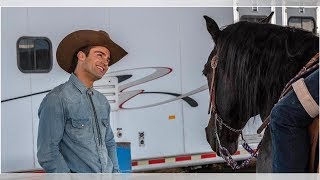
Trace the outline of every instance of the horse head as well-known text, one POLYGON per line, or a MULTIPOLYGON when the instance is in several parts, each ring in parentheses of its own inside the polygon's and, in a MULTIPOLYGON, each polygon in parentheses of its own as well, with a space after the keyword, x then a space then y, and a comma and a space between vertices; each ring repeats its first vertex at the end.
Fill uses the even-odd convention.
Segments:
POLYGON ((209 89, 211 93, 213 88, 215 112, 220 118, 221 123, 217 121, 213 112, 205 130, 207 140, 213 150, 219 155, 218 142, 232 154, 236 153, 238 146, 238 139, 241 131, 244 127, 249 119, 254 116, 260 114, 261 119, 264 119, 270 112, 273 106, 277 101, 282 90, 285 85, 301 68, 311 57, 319 51, 318 37, 311 33, 300 29, 285 27, 269 24, 273 12, 268 17, 258 23, 248 22, 239 22, 229 25, 221 30, 215 21, 208 16, 204 16, 206 21, 207 29, 211 36, 215 45, 204 67, 203 74, 207 77, 209 89), (214 74, 212 67, 212 59, 218 62, 214 74), (230 129, 239 130, 239 131, 234 131, 230 129))

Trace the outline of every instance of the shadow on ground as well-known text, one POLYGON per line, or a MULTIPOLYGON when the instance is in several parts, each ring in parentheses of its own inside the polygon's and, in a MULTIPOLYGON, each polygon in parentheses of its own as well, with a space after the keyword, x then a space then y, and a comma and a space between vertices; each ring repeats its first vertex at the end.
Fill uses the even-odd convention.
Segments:
MULTIPOLYGON (((158 170, 143 172, 144 173, 255 173, 256 171, 256 165, 255 161, 253 162, 252 162, 246 167, 242 169, 236 170, 231 170, 233 169, 224 163, 213 164, 200 166, 191 167, 175 168, 158 170)), ((238 164, 242 163, 242 161, 239 161, 238 164)))

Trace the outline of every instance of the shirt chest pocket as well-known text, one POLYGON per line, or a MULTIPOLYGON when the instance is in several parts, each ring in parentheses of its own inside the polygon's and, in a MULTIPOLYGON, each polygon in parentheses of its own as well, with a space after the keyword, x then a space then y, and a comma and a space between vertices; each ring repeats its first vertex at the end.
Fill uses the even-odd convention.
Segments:
POLYGON ((108 106, 104 105, 98 105, 99 106, 96 106, 97 113, 98 115, 98 119, 103 123, 101 124, 105 127, 108 127, 109 125, 109 115, 108 106))
POLYGON ((93 140, 92 127, 92 120, 89 115, 88 110, 85 110, 84 106, 79 106, 79 104, 75 105, 76 104, 69 104, 69 116, 66 123, 65 131, 67 135, 73 141, 79 143, 86 144, 93 140))
POLYGON ((71 119, 71 123, 74 128, 80 129, 84 129, 88 127, 90 122, 90 119, 88 118, 84 118, 80 119, 71 119))
POLYGON ((109 118, 108 110, 106 106, 97 106, 97 108, 98 118, 101 123, 100 126, 100 130, 103 137, 105 137, 107 130, 109 127, 110 126, 109 121, 110 121, 109 118))
POLYGON ((70 118, 67 122, 66 126, 65 131, 71 140, 78 143, 85 144, 86 144, 93 140, 93 136, 91 126, 91 122, 89 118, 70 118))
POLYGON ((103 118, 101 120, 104 127, 105 125, 106 129, 109 125, 109 121, 108 118, 103 118))

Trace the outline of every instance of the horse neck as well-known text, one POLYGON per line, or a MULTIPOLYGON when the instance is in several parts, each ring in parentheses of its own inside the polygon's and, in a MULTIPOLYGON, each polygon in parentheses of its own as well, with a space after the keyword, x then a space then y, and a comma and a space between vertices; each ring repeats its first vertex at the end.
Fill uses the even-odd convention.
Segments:
POLYGON ((265 94, 267 94, 268 99, 267 100, 265 104, 261 104, 260 110, 260 115, 263 119, 267 116, 268 116, 272 108, 277 102, 278 101, 282 91, 285 87, 288 82, 298 74, 298 73, 318 51, 319 50, 311 50, 315 48, 310 48, 311 51, 306 52, 304 53, 304 57, 301 57, 297 59, 291 60, 293 61, 288 60, 286 64, 284 64, 284 68, 280 68, 274 71, 275 70, 270 69, 270 72, 267 73, 267 76, 271 76, 270 81, 266 81, 264 86, 269 87, 263 90, 265 94))

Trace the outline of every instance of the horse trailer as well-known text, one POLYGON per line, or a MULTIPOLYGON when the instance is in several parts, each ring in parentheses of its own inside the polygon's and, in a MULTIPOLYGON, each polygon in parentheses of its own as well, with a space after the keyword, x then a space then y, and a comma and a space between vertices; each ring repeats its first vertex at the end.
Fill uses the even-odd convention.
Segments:
MULTIPOLYGON (((206 140, 205 131, 209 118, 208 112, 209 100, 209 94, 206 78, 202 74, 203 67, 214 45, 206 29, 204 15, 214 18, 220 27, 227 25, 239 20, 258 21, 268 16, 271 12, 275 13, 270 23, 295 26, 319 33, 319 9, 315 7, 166 7, 159 8, 155 7, 142 8, 134 7, 2 7, 1 12, 1 47, 1 92, 1 112, 1 172, 33 172, 41 169, 36 156, 37 149, 38 115, 38 109, 42 100, 51 89, 67 80, 69 75, 60 68, 56 61, 55 55, 58 44, 66 35, 76 30, 83 29, 104 30, 129 53, 125 58, 110 67, 106 75, 94 84, 95 88, 101 92, 108 98, 112 111, 110 115, 112 127, 116 142, 129 142, 131 146, 131 157, 132 171, 137 172, 167 168, 196 166, 224 162, 210 147, 206 140)), ((262 124, 259 115, 251 118, 244 130, 244 138, 255 149, 264 134, 257 134, 256 130, 262 124)), ((241 146, 239 141, 239 149, 233 157, 237 160, 246 160, 250 155, 241 146)))

